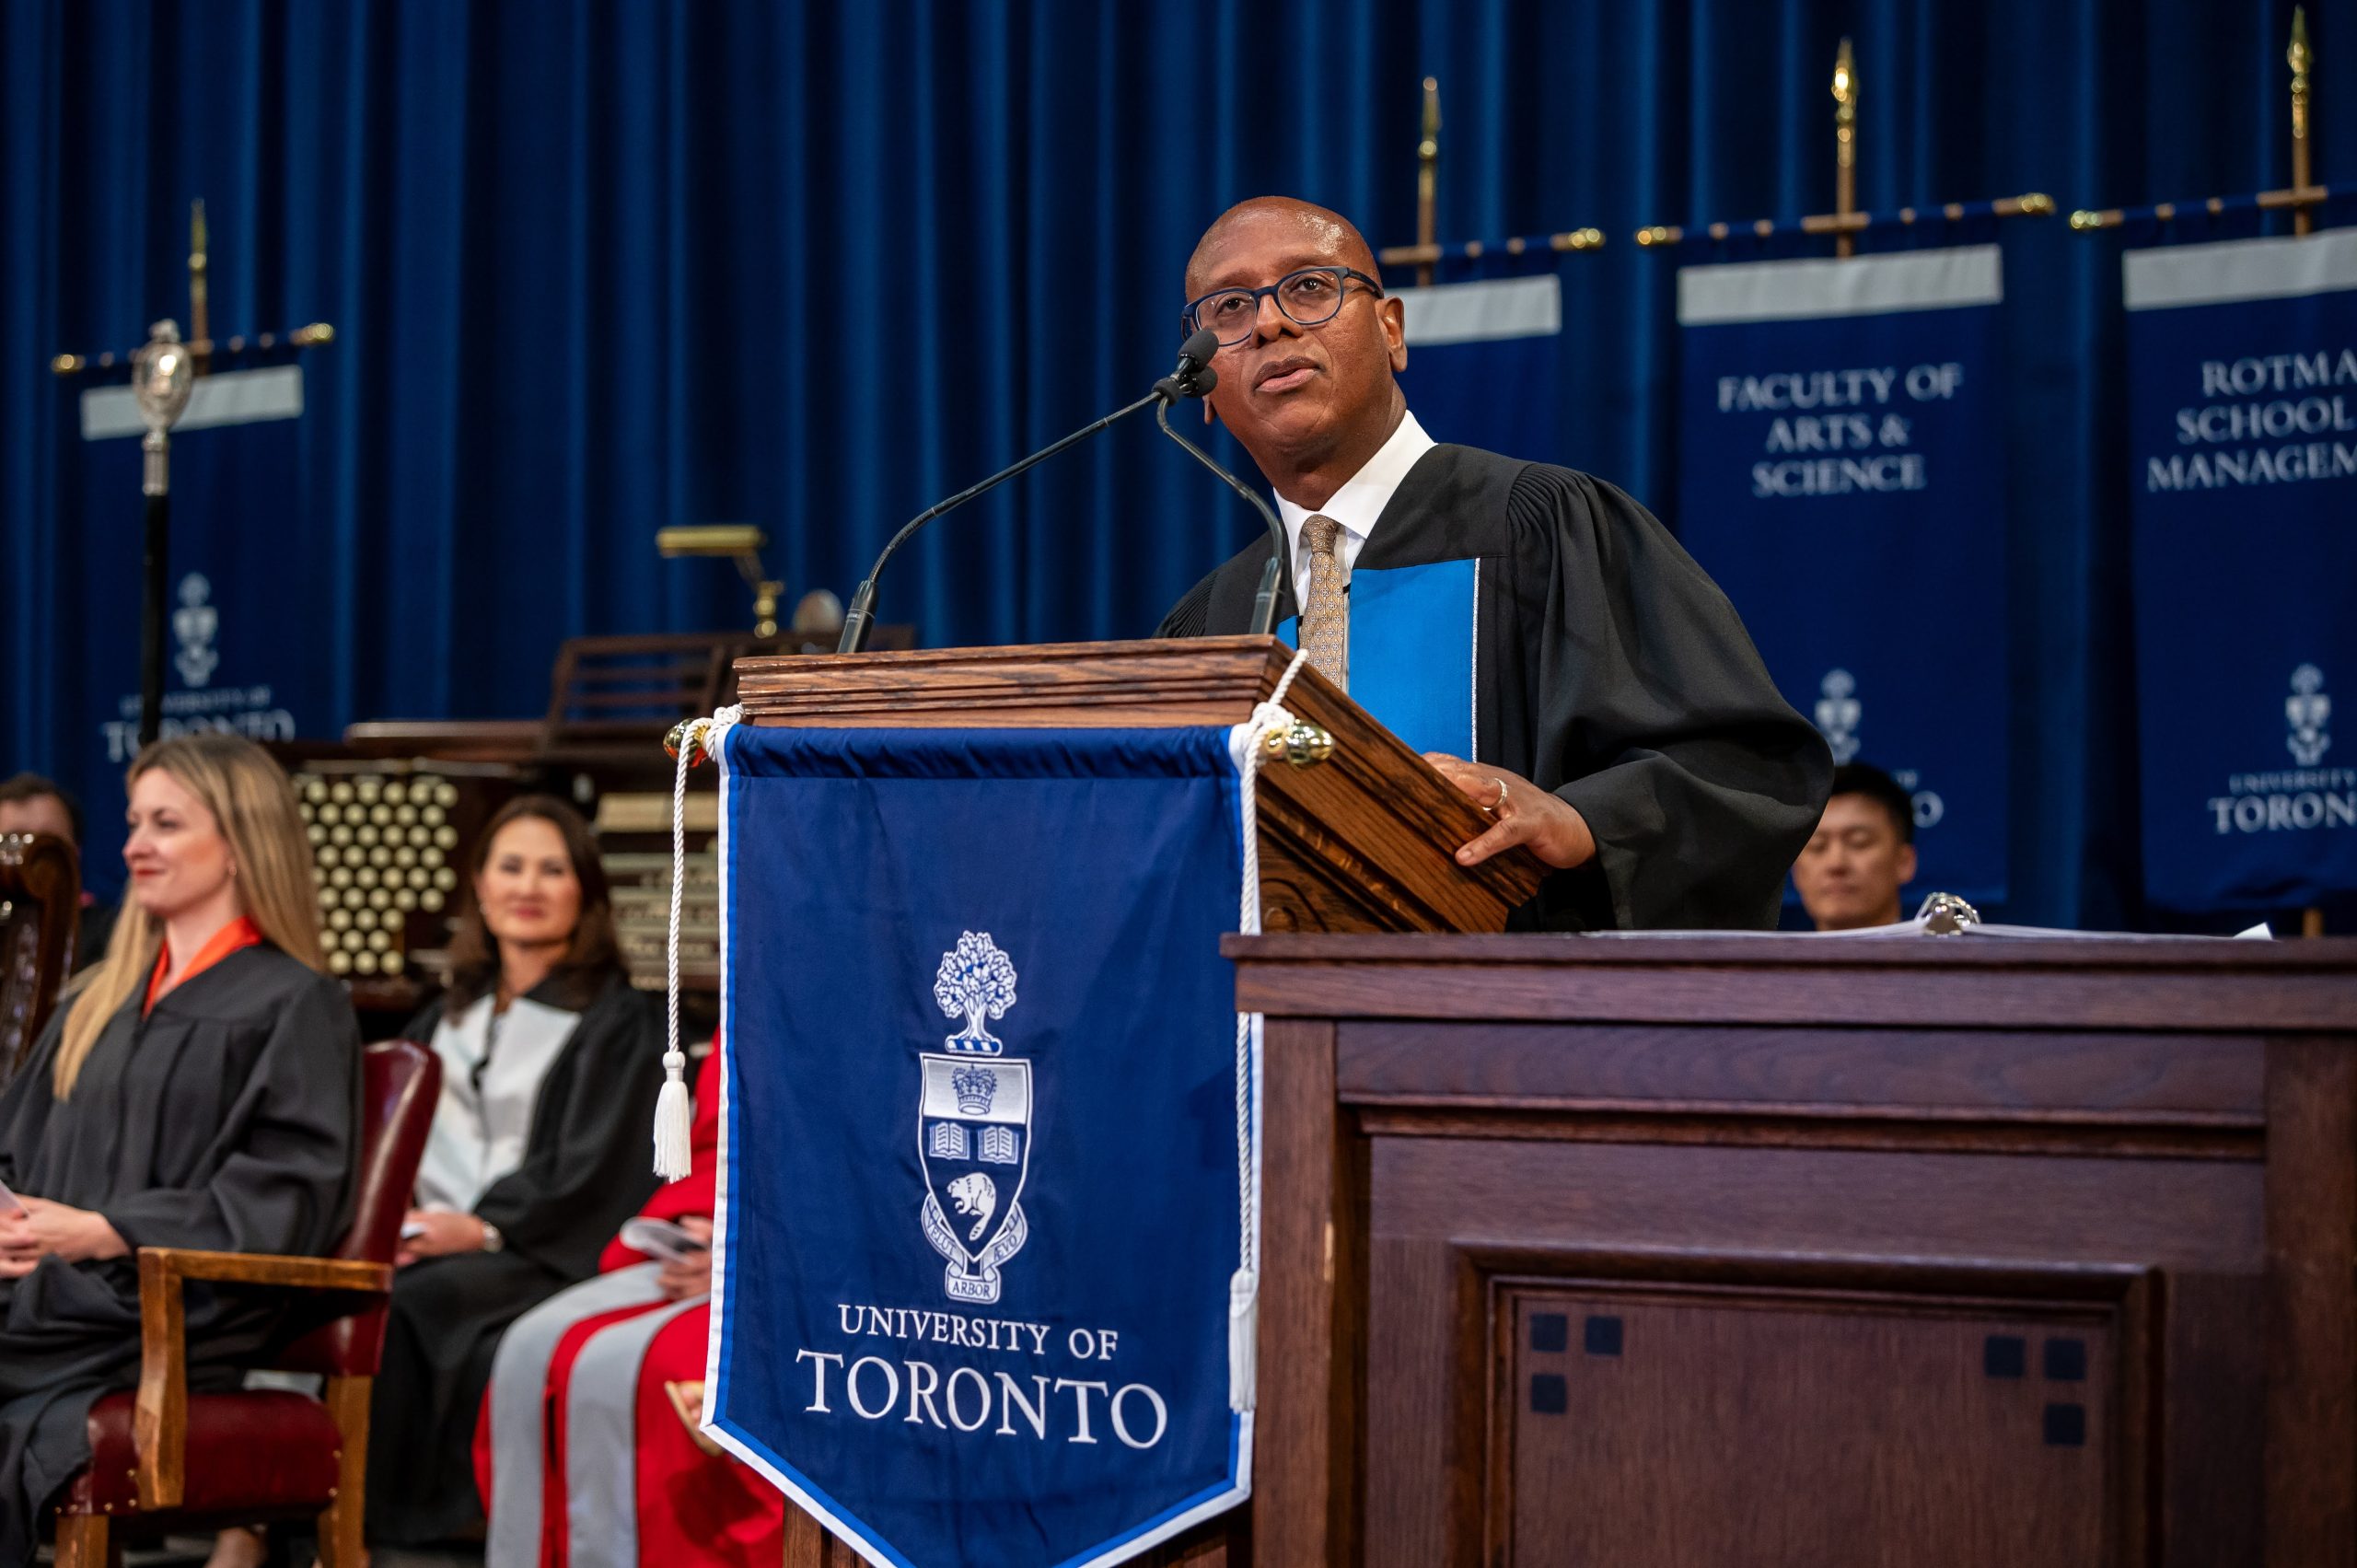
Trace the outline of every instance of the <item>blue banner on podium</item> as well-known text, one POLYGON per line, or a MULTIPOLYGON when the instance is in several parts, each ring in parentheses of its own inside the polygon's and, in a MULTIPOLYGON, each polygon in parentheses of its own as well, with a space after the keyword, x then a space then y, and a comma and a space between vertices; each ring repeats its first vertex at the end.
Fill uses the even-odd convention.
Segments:
POLYGON ((1234 975, 1218 942, 1237 924, 1242 864, 1239 780, 1225 729, 984 732, 763 729, 737 725, 723 742, 725 1105, 708 1429, 873 1563, 939 1568, 1114 1563, 1248 1495, 1252 1416, 1230 1410, 1229 1295, 1241 1234, 1234 975))
POLYGON ((2007 889, 2008 819, 2004 479, 1997 337, 2003 272, 1994 245, 1838 261, 1775 261, 1684 268, 1678 277, 1683 336, 1678 538, 1730 598, 1786 700, 1818 724, 1838 762, 1868 761, 1889 771, 1914 799, 1921 883, 1980 902, 2003 901, 2007 889))
POLYGON ((2142 829, 2147 897, 2188 912, 2302 906, 2357 889, 2357 758, 2333 736, 2333 693, 2357 685, 2357 231, 2135 251, 2123 259, 2128 320, 2142 829))

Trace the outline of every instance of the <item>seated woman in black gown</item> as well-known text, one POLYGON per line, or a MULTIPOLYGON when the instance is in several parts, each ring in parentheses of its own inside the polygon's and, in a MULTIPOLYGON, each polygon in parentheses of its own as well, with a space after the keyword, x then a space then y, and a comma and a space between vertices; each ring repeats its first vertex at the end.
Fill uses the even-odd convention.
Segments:
MULTIPOLYGON (((89 1460, 85 1414, 99 1394, 136 1384, 141 1352, 136 1249, 145 1243, 275 1254, 322 1254, 347 1225, 359 1112, 359 1034, 347 994, 324 970, 308 846, 286 776, 260 748, 239 738, 210 733, 165 740, 143 750, 129 771, 129 890, 102 960, 45 1028, 26 1066, 0 1095, 0 1181, 17 1196, 0 1199, 0 1568, 29 1563, 56 1493, 89 1460)), ((239 1365, 267 1342, 279 1318, 276 1302, 226 1289, 189 1293, 185 1315, 192 1386, 235 1386, 239 1365)))
POLYGON ((408 1029, 440 1055, 445 1075, 396 1277, 383 1366, 375 1387, 368 1462, 367 1535, 374 1545, 423 1545, 475 1534, 484 1520, 471 1467, 471 1439, 500 1335, 516 1318, 565 1286, 595 1274, 601 1248, 654 1191, 650 1129, 662 1079, 660 1030, 652 1003, 632 988, 618 949, 605 877, 586 823, 568 805, 535 795, 508 803, 477 841, 471 899, 451 941, 449 990, 408 1029))

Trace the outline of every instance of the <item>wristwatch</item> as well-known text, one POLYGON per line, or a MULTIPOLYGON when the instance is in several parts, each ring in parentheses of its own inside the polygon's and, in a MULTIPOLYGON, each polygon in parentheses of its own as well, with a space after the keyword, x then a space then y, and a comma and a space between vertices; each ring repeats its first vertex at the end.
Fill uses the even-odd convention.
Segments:
POLYGON ((493 1224, 478 1216, 478 1223, 482 1225, 482 1235, 480 1250, 489 1253, 496 1253, 504 1250, 504 1237, 498 1227, 493 1224))

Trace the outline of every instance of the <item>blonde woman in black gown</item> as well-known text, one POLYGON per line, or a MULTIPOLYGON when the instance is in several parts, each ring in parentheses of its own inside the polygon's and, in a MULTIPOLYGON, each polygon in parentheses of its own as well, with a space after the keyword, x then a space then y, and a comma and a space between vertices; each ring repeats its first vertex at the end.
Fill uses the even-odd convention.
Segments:
MULTIPOLYGON (((275 1254, 322 1254, 347 1225, 359 1114, 359 1034, 347 994, 324 971, 308 842, 286 777, 260 748, 238 737, 206 734, 164 740, 141 752, 129 772, 129 889, 105 957, 48 1025, 26 1065, 0 1095, 0 1179, 18 1199, 0 1211, 0 1568, 30 1563, 57 1492, 89 1460, 85 1415, 99 1394, 137 1382, 140 1332, 136 1250, 145 1243, 275 1254)), ((227 1288, 191 1294, 186 1307, 192 1387, 230 1387, 278 1323, 278 1303, 227 1288)))

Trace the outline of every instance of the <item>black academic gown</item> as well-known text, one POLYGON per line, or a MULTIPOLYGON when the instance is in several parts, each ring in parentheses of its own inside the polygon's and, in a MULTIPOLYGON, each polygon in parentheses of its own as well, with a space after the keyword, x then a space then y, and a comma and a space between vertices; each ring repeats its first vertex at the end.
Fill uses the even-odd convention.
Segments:
MULTIPOLYGON (((502 1232, 503 1250, 426 1259, 399 1271, 395 1278, 383 1364, 373 1395, 366 1500, 366 1535, 373 1545, 422 1546, 458 1538, 480 1528, 485 1517, 471 1463, 473 1435, 499 1339, 516 1318, 557 1291, 595 1274, 601 1249, 653 1192, 652 1136, 654 1108, 663 1082, 660 1026, 651 1002, 617 973, 598 989, 540 1085, 522 1164, 489 1188, 472 1211, 502 1232)), ((410 1023, 406 1037, 429 1042, 444 1011, 438 1000, 410 1023)), ((570 1011, 577 1006, 553 980, 530 993, 531 1000, 570 1011)))
MULTIPOLYGON (((1385 508, 1355 563, 1361 572, 1471 559, 1480 562, 1474 739, 1478 758, 1526 776, 1578 808, 1599 845, 1590 865, 1551 877, 1517 923, 1559 930, 1773 927, 1786 872, 1818 821, 1830 783, 1831 758, 1822 737, 1781 698, 1729 601, 1655 517, 1617 488, 1584 473, 1461 447, 1437 446, 1419 459, 1385 508)), ((1232 635, 1248 630, 1252 601, 1272 546, 1265 535, 1198 584, 1166 617, 1159 636, 1232 635)), ((1294 614, 1289 592, 1279 618, 1294 614)))
MULTIPOLYGON (((101 1392, 135 1386, 141 1355, 136 1248, 147 1244, 274 1254, 319 1255, 331 1249, 348 1223, 360 1109, 360 1031, 343 987, 266 944, 236 952, 182 981, 142 1018, 143 988, 107 1023, 65 1102, 52 1095, 52 1069, 67 1007, 52 1017, 26 1067, 0 1096, 0 1178, 12 1191, 102 1213, 135 1255, 73 1265, 49 1256, 27 1277, 0 1281, 0 1568, 30 1562, 45 1506, 88 1458, 85 1415, 101 1392)), ((284 1304, 275 1294, 191 1283, 184 1296, 192 1387, 226 1387, 270 1340, 284 1304)))

